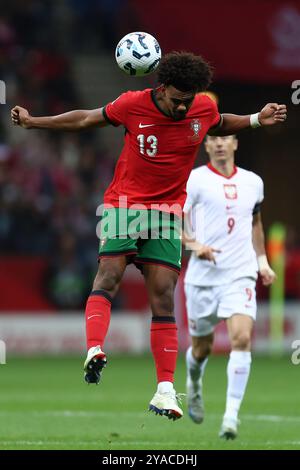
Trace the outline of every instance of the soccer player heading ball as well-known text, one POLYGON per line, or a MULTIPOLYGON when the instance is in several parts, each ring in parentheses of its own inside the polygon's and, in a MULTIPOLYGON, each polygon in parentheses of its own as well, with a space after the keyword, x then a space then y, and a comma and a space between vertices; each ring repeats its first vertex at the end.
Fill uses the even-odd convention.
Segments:
POLYGON ((99 267, 86 307, 86 326, 88 354, 84 365, 86 382, 98 384, 101 372, 107 361, 104 351, 104 344, 109 325, 112 299, 116 295, 127 264, 131 262, 142 268, 152 311, 151 336, 151 348, 156 366, 158 387, 149 405, 150 410, 173 419, 179 419, 183 413, 178 403, 173 385, 177 354, 177 330, 174 315, 174 291, 180 270, 181 259, 180 216, 186 197, 186 183, 193 166, 199 146, 208 132, 220 135, 234 134, 243 128, 272 125, 286 120, 286 106, 275 103, 267 104, 258 114, 243 116, 228 114, 220 115, 216 105, 209 97, 197 94, 209 86, 212 76, 211 68, 202 58, 191 53, 174 52, 164 56, 158 68, 158 78, 160 85, 156 88, 124 93, 105 107, 92 110, 77 110, 51 117, 32 117, 25 108, 17 106, 12 109, 11 114, 13 123, 28 129, 32 128, 60 130, 75 130, 112 125, 126 127, 124 146, 117 164, 114 177, 104 196, 105 211, 102 218, 108 221, 116 216, 123 221, 116 226, 120 233, 102 232, 99 253, 99 267), (141 207, 140 213, 145 227, 142 233, 131 231, 131 220, 136 216, 136 207, 141 207), (134 204, 134 212, 130 207, 134 204))

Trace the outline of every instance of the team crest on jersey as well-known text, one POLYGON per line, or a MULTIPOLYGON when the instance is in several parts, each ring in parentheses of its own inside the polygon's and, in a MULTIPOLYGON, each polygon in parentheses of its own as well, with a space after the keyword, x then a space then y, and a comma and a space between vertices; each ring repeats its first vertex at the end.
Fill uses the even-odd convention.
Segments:
POLYGON ((190 137, 192 141, 193 140, 198 140, 199 138, 199 133, 201 129, 201 124, 199 120, 197 119, 193 119, 190 125, 190 126, 194 133, 193 136, 190 137))
POLYGON ((235 184, 225 184, 223 185, 224 189, 225 197, 230 200, 237 199, 238 195, 237 194, 237 188, 235 184))

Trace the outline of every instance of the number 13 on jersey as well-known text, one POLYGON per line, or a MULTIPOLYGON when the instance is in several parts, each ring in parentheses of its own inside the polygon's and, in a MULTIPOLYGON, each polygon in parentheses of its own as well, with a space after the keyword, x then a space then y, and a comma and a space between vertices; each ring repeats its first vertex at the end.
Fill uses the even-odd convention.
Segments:
POLYGON ((139 144, 140 153, 143 155, 145 154, 151 157, 153 157, 157 154, 158 140, 156 136, 152 135, 150 135, 145 139, 145 135, 140 133, 137 137, 139 144), (146 147, 148 148, 145 148, 145 140, 146 140, 146 147))

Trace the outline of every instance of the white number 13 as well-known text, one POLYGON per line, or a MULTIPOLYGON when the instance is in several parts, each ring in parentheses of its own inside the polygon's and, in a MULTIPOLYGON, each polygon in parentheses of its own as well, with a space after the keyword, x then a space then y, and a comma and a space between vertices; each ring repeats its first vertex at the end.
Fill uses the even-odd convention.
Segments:
MULTIPOLYGON (((156 136, 152 135, 151 135, 147 137, 146 141, 149 145, 149 147, 151 147, 146 149, 146 154, 151 157, 154 157, 157 153, 158 140, 156 136)), ((137 137, 138 142, 139 140, 139 145, 140 153, 144 155, 145 153, 145 135, 141 134, 140 133, 137 137)))

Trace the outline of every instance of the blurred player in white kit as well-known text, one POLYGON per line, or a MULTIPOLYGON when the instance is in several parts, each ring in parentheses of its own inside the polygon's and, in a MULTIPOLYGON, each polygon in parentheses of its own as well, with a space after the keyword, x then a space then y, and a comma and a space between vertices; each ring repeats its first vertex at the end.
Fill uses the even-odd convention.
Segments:
POLYGON ((231 347, 227 370, 227 390, 226 407, 220 432, 220 437, 233 440, 237 435, 239 421, 238 414, 245 392, 250 371, 251 361, 251 336, 256 314, 256 280, 258 271, 265 286, 272 284, 276 277, 269 265, 266 255, 263 228, 260 207, 263 200, 263 180, 254 173, 235 166, 234 155, 238 145, 237 137, 232 136, 207 136, 205 146, 210 162, 192 171, 187 184, 187 198, 184 209, 188 223, 183 234, 183 241, 186 247, 192 251, 185 278, 185 288, 189 327, 192 343, 186 354, 187 372, 187 399, 190 418, 196 423, 201 423, 204 418, 204 412, 202 392, 202 380, 204 372, 213 343, 215 326, 221 319, 226 321, 231 347))

